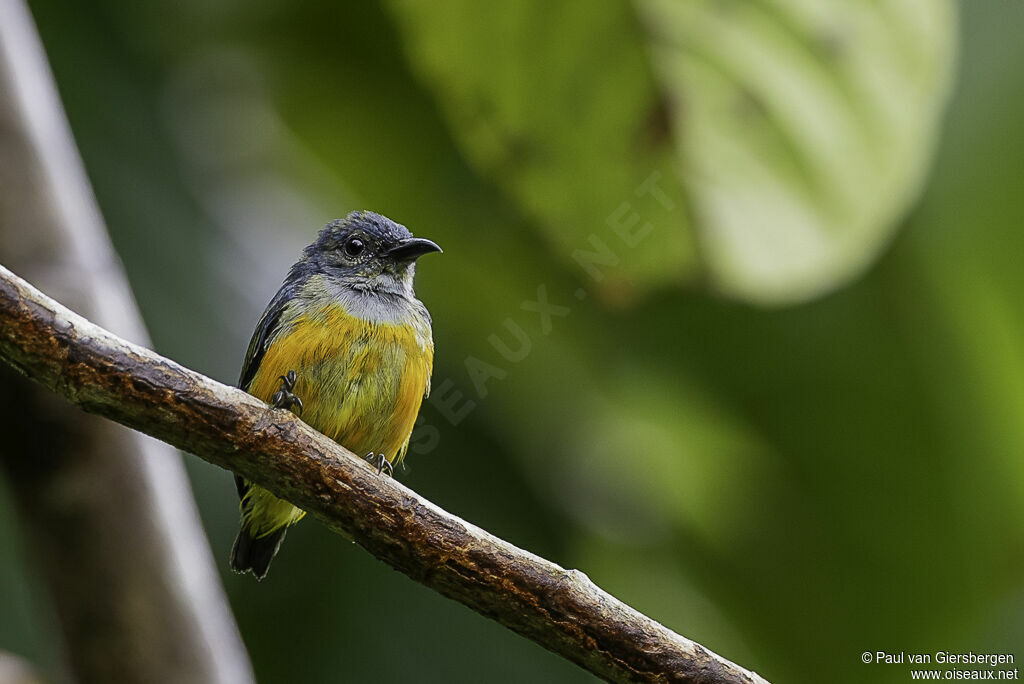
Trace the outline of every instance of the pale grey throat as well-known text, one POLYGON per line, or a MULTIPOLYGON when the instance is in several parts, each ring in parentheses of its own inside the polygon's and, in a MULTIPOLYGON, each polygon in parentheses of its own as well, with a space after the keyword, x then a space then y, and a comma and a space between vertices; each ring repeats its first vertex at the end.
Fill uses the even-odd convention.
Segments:
MULTIPOLYGON (((418 344, 424 349, 432 345, 432 334, 429 314, 424 304, 416 298, 412 286, 413 274, 411 264, 405 278, 396 278, 388 274, 382 274, 369 283, 364 278, 352 279, 319 274, 311 276, 301 289, 298 296, 307 301, 303 307, 287 307, 293 311, 300 309, 307 311, 323 310, 330 305, 339 305, 351 316, 372 323, 401 325, 406 323, 415 329, 418 344)), ((294 320, 295 315, 284 312, 281 323, 286 326, 294 320)))

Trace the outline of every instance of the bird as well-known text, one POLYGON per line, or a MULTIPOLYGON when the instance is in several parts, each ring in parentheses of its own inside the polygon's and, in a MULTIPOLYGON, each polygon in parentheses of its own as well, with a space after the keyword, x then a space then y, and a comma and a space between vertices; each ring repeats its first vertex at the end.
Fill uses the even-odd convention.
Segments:
MULTIPOLYGON (((429 395, 434 352, 430 314, 413 289, 417 258, 442 249, 431 240, 415 237, 406 227, 372 211, 357 211, 327 224, 294 264, 257 323, 243 363, 238 387, 276 408, 291 410, 310 426, 376 465, 378 472, 393 475, 393 468, 406 456, 413 427, 423 400, 429 395)), ((240 502, 240 528, 231 552, 230 563, 232 570, 264 579, 289 527, 303 518, 305 512, 236 474, 235 483, 240 502)))

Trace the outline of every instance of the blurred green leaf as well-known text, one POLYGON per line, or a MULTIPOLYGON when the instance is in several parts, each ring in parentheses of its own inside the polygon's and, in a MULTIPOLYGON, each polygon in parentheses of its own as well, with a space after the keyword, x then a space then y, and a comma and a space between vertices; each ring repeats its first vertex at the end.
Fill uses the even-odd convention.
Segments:
MULTIPOLYGON (((494 4, 466 1, 441 4, 398 0, 391 3, 413 66, 431 88, 454 137, 470 163, 522 206, 569 264, 575 249, 593 250, 593 236, 617 255, 629 249, 618 265, 630 286, 643 287, 694 278, 698 264, 681 187, 675 179, 675 161, 662 95, 646 54, 643 32, 627 2, 545 2, 541 0, 494 4), (615 225, 628 224, 626 240, 616 235, 615 225), (647 180, 658 183, 663 195, 642 186, 647 180)), ((626 283, 605 281, 606 290, 625 287, 626 283)))
POLYGON ((433 92, 454 136, 471 163, 520 204, 568 260, 576 249, 590 249, 595 235, 614 251, 623 249, 613 236, 616 222, 633 220, 632 230, 651 230, 618 264, 630 285, 640 288, 692 279, 699 270, 692 234, 696 230, 706 271, 716 291, 767 305, 809 299, 851 279, 872 261, 918 193, 949 85, 954 48, 954 15, 948 1, 881 2, 788 0, 760 2, 637 0, 636 10, 626 2, 518 2, 493 6, 465 1, 438 6, 412 0, 391 2, 412 62, 433 92), (665 194, 646 193, 640 188, 653 172, 665 194))
POLYGON ((950 85, 955 39, 955 18, 951 4, 942 0, 833 0, 771 0, 762 2, 637 0, 652 37, 652 56, 673 104, 673 126, 707 264, 717 290, 760 303, 786 303, 810 298, 849 280, 868 265, 898 226, 898 218, 917 197, 935 141, 937 125, 950 85))

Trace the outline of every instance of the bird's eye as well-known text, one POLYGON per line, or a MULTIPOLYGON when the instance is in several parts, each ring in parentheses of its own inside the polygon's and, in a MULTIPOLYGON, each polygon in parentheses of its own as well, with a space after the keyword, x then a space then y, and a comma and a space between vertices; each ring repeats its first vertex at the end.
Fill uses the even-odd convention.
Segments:
POLYGON ((365 250, 365 246, 362 240, 354 237, 347 241, 344 246, 345 251, 349 256, 354 257, 358 256, 365 250))

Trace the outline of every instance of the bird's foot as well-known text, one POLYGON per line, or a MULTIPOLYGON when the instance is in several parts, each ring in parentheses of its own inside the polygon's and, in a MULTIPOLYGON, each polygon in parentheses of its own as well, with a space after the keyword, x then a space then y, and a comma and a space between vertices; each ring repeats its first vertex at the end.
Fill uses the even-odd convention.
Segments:
POLYGON ((368 462, 377 467, 378 475, 386 471, 389 476, 394 477, 394 472, 393 465, 387 459, 383 453, 378 453, 370 452, 365 458, 368 462))
POLYGON ((280 376, 281 384, 280 388, 271 398, 271 405, 276 408, 289 409, 294 407, 298 409, 296 412, 300 416, 303 409, 303 404, 300 398, 292 392, 297 381, 297 376, 295 370, 289 370, 286 375, 280 376))

